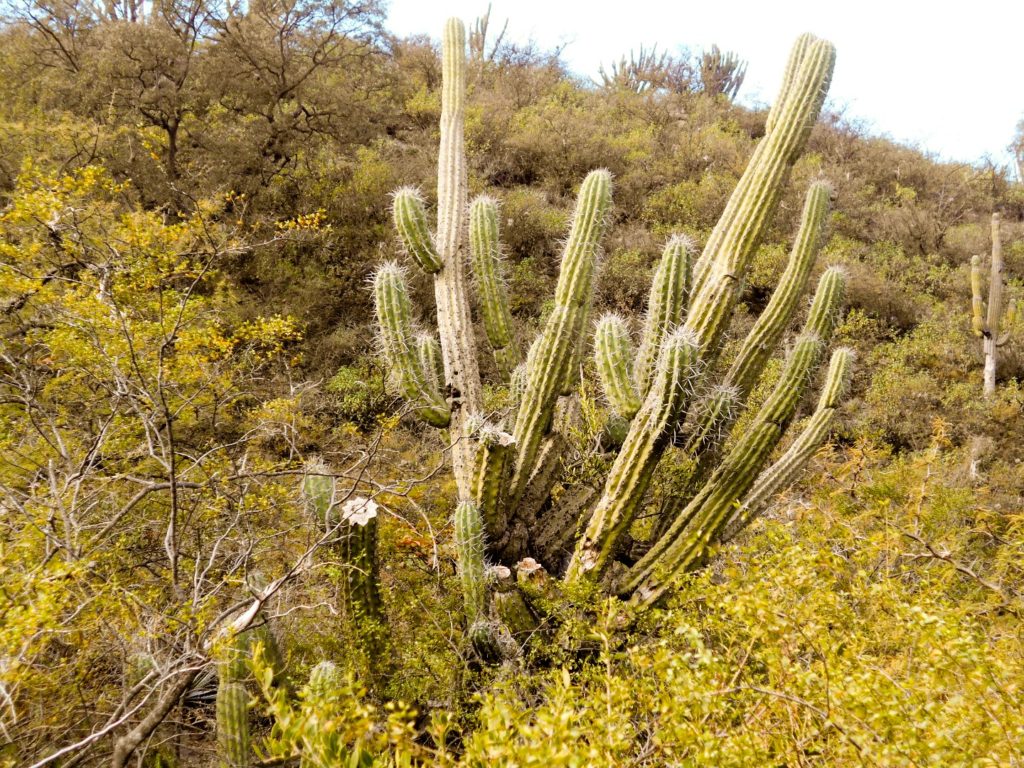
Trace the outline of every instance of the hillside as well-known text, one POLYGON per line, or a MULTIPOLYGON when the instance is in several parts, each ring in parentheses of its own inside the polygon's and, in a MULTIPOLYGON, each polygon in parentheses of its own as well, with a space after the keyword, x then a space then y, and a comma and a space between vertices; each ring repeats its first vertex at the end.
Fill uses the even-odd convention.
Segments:
POLYGON ((388 37, 377 1, 229 7, 193 2, 97 9, 36 4, 13 13, 0 30, 0 717, 0 765, 1018 765, 1024 763, 1022 588, 1024 573, 1024 321, 1012 307, 1024 279, 1024 188, 998 168, 946 163, 872 135, 821 109, 835 54, 827 42, 801 37, 783 97, 769 113, 735 105, 743 54, 622 58, 598 84, 572 76, 555 54, 498 40, 485 23, 448 27, 445 66, 438 41, 388 37), (994 393, 983 395, 983 321, 972 317, 972 255, 986 302, 995 211, 1006 284, 994 393), (457 280, 445 234, 463 238, 457 280), (806 439, 799 474, 781 472, 806 439))

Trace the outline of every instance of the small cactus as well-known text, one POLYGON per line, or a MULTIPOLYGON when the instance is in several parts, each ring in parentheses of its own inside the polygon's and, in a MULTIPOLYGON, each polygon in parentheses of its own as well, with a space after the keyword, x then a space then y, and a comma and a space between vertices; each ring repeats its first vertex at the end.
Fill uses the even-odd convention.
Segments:
POLYGON ((249 768, 251 753, 249 722, 248 718, 249 698, 244 681, 248 675, 248 638, 244 634, 234 637, 225 650, 218 667, 219 680, 216 698, 216 730, 219 760, 222 768, 249 768))
POLYGON ((335 481, 324 463, 314 460, 307 464, 303 480, 303 493, 320 529, 326 534, 325 547, 341 564, 344 570, 340 585, 340 595, 345 612, 361 640, 372 666, 383 653, 382 638, 387 624, 380 592, 380 581, 377 551, 378 523, 378 505, 371 500, 360 496, 352 496, 341 503, 335 502, 335 481))

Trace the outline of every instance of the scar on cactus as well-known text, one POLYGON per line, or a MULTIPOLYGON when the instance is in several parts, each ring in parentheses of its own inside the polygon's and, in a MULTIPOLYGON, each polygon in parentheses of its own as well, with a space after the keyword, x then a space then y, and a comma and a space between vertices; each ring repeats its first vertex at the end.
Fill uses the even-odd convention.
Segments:
POLYGON ((509 655, 507 638, 521 638, 538 627, 536 584, 590 582, 642 609, 658 603, 678 575, 701 565, 713 548, 734 536, 760 514, 774 494, 790 484, 827 436, 851 370, 852 354, 843 348, 832 353, 815 410, 796 439, 772 461, 824 364, 832 333, 842 309, 846 275, 836 267, 822 271, 807 316, 768 400, 750 414, 749 398, 799 311, 823 241, 832 190, 826 181, 811 183, 788 265, 775 291, 723 376, 713 375, 750 263, 780 201, 790 169, 802 152, 827 93, 835 61, 834 46, 809 34, 799 37, 789 58, 781 91, 767 118, 766 130, 702 251, 683 235, 670 236, 656 267, 640 338, 635 344, 628 322, 618 315, 591 318, 598 256, 612 207, 612 175, 606 170, 593 170, 581 183, 561 258, 553 307, 522 361, 505 286, 496 201, 485 195, 468 205, 463 119, 465 108, 465 30, 456 18, 444 26, 442 98, 436 227, 432 232, 421 195, 408 187, 395 192, 393 212, 397 234, 412 262, 433 278, 441 365, 417 332, 401 266, 386 263, 376 272, 374 291, 383 352, 403 393, 427 424, 448 429, 458 500, 453 520, 469 642, 483 660, 509 655), (569 445, 560 413, 571 412, 584 357, 590 350, 606 401, 615 454, 601 488, 566 486, 561 461, 569 445), (499 422, 487 423, 482 405, 479 357, 470 320, 470 292, 474 289, 495 366, 514 406, 499 422), (647 490, 664 457, 691 468, 680 496, 651 511, 647 490), (649 526, 636 526, 641 509, 655 518, 649 526))

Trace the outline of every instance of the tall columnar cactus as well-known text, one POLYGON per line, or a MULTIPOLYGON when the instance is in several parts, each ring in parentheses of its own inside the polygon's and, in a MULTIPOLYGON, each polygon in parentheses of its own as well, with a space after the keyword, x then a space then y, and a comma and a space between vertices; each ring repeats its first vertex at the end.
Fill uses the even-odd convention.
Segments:
MULTIPOLYGON (((982 268, 981 257, 976 255, 971 258, 972 325, 975 335, 983 340, 984 366, 984 377, 983 392, 986 398, 995 393, 998 349, 1007 343, 1010 336, 1009 331, 1000 331, 1003 320, 1003 295, 1005 279, 1003 269, 1002 249, 1000 227, 1000 216, 997 212, 992 214, 991 223, 991 235, 992 245, 988 299, 987 306, 982 296, 982 268)), ((1015 306, 1012 301, 1006 315, 1007 325, 1013 322, 1015 306)))
POLYGON ((789 484, 827 435, 850 364, 849 352, 835 354, 817 408, 800 435, 777 461, 768 465, 819 367, 839 312, 845 278, 839 269, 824 270, 802 330, 767 401, 753 413, 743 415, 750 396, 795 315, 815 263, 828 210, 829 185, 812 183, 789 262, 776 290, 727 367, 716 363, 752 258, 770 222, 788 176, 820 112, 834 64, 834 47, 807 34, 799 39, 791 54, 779 100, 769 114, 764 135, 698 260, 687 238, 670 237, 655 272, 639 344, 634 348, 626 319, 608 314, 592 326, 591 312, 599 246, 611 204, 611 178, 607 171, 592 171, 581 185, 563 254, 553 306, 520 366, 502 275, 496 203, 484 196, 467 208, 462 129, 464 102, 464 31, 454 19, 445 26, 437 231, 430 232, 421 196, 407 189, 395 194, 396 228, 412 260, 434 277, 444 379, 433 376, 429 342, 415 342, 411 310, 398 267, 382 266, 375 287, 383 348, 406 394, 429 424, 449 428, 459 498, 454 518, 459 570, 470 634, 481 658, 501 645, 496 619, 508 615, 520 636, 533 632, 534 604, 514 598, 512 578, 488 580, 488 572, 506 573, 519 557, 537 571, 535 557, 568 580, 592 579, 642 607, 657 601, 677 574, 704 561, 712 547, 754 519, 774 492, 789 484), (602 488, 567 486, 561 464, 569 445, 559 413, 567 413, 593 330, 594 363, 613 414, 604 450, 617 450, 602 488), (463 233, 468 231, 471 260, 486 334, 502 378, 509 377, 511 409, 501 427, 485 423, 463 266, 463 233), (647 506, 646 492, 666 451, 682 451, 692 474, 677 504, 665 506, 647 541, 634 521, 647 506), (635 544, 641 545, 639 561, 630 567, 635 544), (486 561, 502 563, 487 571, 486 561))

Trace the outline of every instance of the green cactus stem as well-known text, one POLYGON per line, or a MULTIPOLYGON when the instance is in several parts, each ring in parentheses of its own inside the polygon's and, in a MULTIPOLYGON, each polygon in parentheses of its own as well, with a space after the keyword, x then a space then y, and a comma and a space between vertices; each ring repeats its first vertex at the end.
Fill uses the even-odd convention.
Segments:
POLYGON ((610 313, 601 317, 596 326, 594 342, 594 359, 602 388, 613 412, 626 419, 631 419, 639 409, 641 402, 632 378, 633 364, 633 353, 632 344, 627 323, 620 315, 610 313))
POLYGON ((374 277, 374 294, 381 344, 386 360, 395 372, 402 395, 411 402, 419 406, 417 412, 428 424, 442 428, 449 425, 451 418, 450 409, 438 389, 430 384, 437 377, 424 371, 415 343, 412 321, 412 309, 405 283, 403 270, 396 263, 387 263, 379 267, 374 277))
POLYGON ((248 717, 249 695, 242 683, 222 681, 218 687, 216 702, 216 722, 218 751, 221 765, 227 768, 247 768, 250 764, 250 737, 248 717))
POLYGON ((494 354, 495 361, 503 378, 507 379, 511 371, 518 363, 519 354, 515 344, 511 317, 504 280, 504 266, 500 247, 497 203, 491 197, 479 196, 470 205, 470 240, 472 263, 484 324, 485 332, 494 354))
POLYGON ((578 366, 581 341, 585 335, 591 303, 598 245, 611 202, 611 176, 607 171, 599 170, 590 173, 581 186, 570 232, 562 257, 560 274, 555 297, 555 306, 528 358, 527 384, 515 423, 517 454, 508 494, 513 508, 524 493, 541 443, 549 429, 556 402, 568 380, 572 379, 578 366))
POLYGON ((303 481, 303 494, 321 529, 329 535, 324 545, 343 569, 339 592, 343 609, 361 640, 372 666, 384 650, 384 635, 387 624, 380 592, 380 580, 377 550, 378 528, 378 505, 372 500, 359 496, 352 496, 339 503, 335 503, 335 480, 324 463, 314 460, 307 463, 303 481))
POLYGON ((767 305, 752 327, 725 378, 726 384, 737 387, 740 403, 746 402, 748 396, 761 375, 768 360, 780 341, 804 292, 822 241, 822 231, 829 208, 831 186, 823 181, 812 184, 806 196, 800 226, 785 270, 767 305))
POLYGON ((512 435, 489 425, 482 428, 478 433, 477 465, 474 477, 474 500, 480 511, 487 536, 492 539, 498 539, 504 535, 508 521, 501 508, 501 497, 507 477, 505 470, 514 440, 512 435))
POLYGON ((485 543, 482 517, 476 503, 469 501, 460 501, 457 506, 454 518, 455 528, 455 540, 458 556, 458 565, 467 619, 471 625, 479 621, 488 619, 487 588, 485 570, 485 543))
POLYGON ((654 378, 654 367, 664 339, 684 320, 690 297, 690 285, 692 277, 692 266, 691 259, 694 248, 693 241, 683 235, 673 235, 667 242, 661 259, 653 277, 640 347, 637 352, 633 373, 634 383, 640 399, 644 398, 654 378))
POLYGON ((740 507, 723 530, 720 541, 725 544, 732 539, 761 513, 775 494, 792 484, 824 441, 827 436, 848 384, 855 353, 847 348, 840 348, 833 352, 816 409, 798 436, 779 459, 761 473, 740 507))
POLYGON ((789 169, 801 153, 822 106, 831 79, 835 58, 835 48, 827 41, 802 37, 790 60, 791 76, 785 81, 780 99, 772 109, 764 138, 760 142, 709 239, 695 269, 693 296, 685 325, 698 336, 703 358, 707 364, 717 352, 719 341, 732 315, 747 268, 777 206, 789 169))
POLYGON ((665 340, 655 368, 655 379, 641 408, 634 418, 622 447, 611 467, 603 492, 583 536, 578 543, 567 570, 566 579, 570 581, 584 577, 599 578, 607 565, 620 536, 632 523, 663 447, 676 427, 678 418, 691 394, 696 376, 697 353, 696 340, 686 329, 676 329, 665 340))
POLYGON ((219 761, 223 768, 247 768, 250 764, 250 736, 248 715, 249 695, 243 682, 248 676, 248 639, 244 634, 233 637, 228 644, 218 665, 218 686, 216 698, 216 731, 219 761))
POLYGON ((440 347, 434 334, 426 331, 421 331, 416 336, 416 348, 421 368, 428 386, 433 391, 441 392, 444 377, 444 371, 440 347))
POLYGON ((424 205, 419 191, 409 186, 398 190, 394 193, 392 210, 394 223, 402 243, 408 253, 424 271, 432 274, 440 271, 443 265, 435 247, 434 240, 430 230, 424 205))

